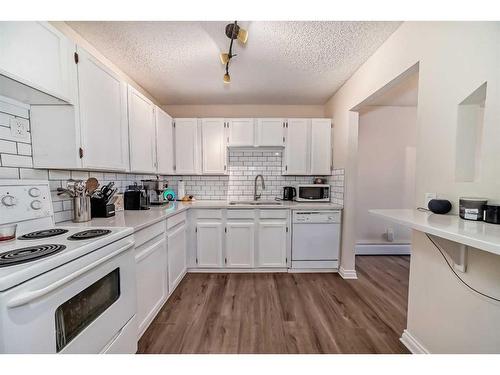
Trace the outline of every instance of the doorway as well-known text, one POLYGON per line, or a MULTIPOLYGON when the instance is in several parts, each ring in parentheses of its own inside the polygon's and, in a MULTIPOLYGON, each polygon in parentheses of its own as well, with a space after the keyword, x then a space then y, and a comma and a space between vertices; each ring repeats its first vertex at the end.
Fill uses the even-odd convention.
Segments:
POLYGON ((418 87, 418 66, 379 90, 356 108, 359 116, 358 134, 357 175, 355 215, 356 255, 403 255, 410 254, 411 232, 408 228, 395 224, 370 214, 369 209, 413 209, 415 202, 415 184, 417 121, 418 87))

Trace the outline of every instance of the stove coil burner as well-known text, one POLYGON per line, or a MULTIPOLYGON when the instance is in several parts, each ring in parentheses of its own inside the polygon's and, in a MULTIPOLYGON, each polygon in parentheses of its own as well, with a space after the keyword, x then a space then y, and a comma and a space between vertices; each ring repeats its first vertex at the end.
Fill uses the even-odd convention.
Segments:
POLYGON ((92 230, 87 230, 76 233, 67 238, 69 239, 67 240, 75 240, 73 241, 80 240, 85 240, 92 239, 94 238, 103 236, 108 234, 111 233, 111 230, 97 229, 90 229, 92 230))
POLYGON ((30 240, 41 239, 55 236, 66 233, 69 231, 65 229, 49 229, 45 230, 37 231, 25 234, 17 238, 20 240, 30 240))
POLYGON ((46 257, 57 253, 65 249, 67 247, 63 245, 53 244, 47 244, 49 245, 34 246, 17 249, 6 252, 0 254, 0 267, 5 267, 24 263, 32 261, 46 257))

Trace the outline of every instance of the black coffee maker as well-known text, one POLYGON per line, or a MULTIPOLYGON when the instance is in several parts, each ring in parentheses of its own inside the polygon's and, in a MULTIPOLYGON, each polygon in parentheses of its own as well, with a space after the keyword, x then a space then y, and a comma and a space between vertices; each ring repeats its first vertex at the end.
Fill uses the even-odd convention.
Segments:
POLYGON ((281 198, 285 201, 292 201, 296 196, 296 191, 295 187, 289 186, 285 186, 283 189, 283 198, 281 198))

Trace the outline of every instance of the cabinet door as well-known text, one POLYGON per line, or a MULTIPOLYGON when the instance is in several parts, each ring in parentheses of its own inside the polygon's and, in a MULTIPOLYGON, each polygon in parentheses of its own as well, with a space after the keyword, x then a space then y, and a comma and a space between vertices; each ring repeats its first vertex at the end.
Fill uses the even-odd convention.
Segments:
POLYGON ((137 303, 137 315, 139 335, 140 337, 149 325, 168 296, 167 287, 167 248, 165 236, 161 236, 159 240, 150 245, 145 245, 137 250, 135 255, 136 263, 137 303))
POLYGON ((309 145, 310 133, 310 120, 306 119, 287 119, 285 155, 285 159, 286 161, 284 174, 293 175, 305 175, 309 174, 310 158, 310 149, 309 145))
POLYGON ((287 234, 287 220, 274 219, 274 220, 269 219, 267 220, 260 220, 259 225, 258 238, 259 236, 258 245, 258 267, 286 267, 287 234))
POLYGON ((199 155, 198 130, 198 120, 195 118, 184 118, 182 119, 175 119, 175 126, 174 130, 175 138, 175 170, 176 174, 195 174, 199 173, 199 161, 200 153, 199 155))
POLYGON ((246 146, 253 147, 255 144, 255 132, 254 119, 248 118, 242 118, 240 119, 226 119, 228 126, 229 136, 228 145, 231 147, 239 147, 246 146))
POLYGON ((154 113, 154 106, 152 102, 132 87, 128 85, 128 108, 130 155, 130 172, 156 173, 156 139, 154 113))
POLYGON ((331 119, 311 119, 311 168, 310 175, 331 175, 331 119))
POLYGON ((257 120, 257 146, 284 146, 284 120, 280 118, 263 118, 257 120))
POLYGON ((197 260, 198 267, 216 267, 218 268, 222 266, 222 221, 206 221, 204 222, 197 222, 196 229, 197 260))
POLYGON ((182 279, 186 271, 186 228, 184 223, 167 234, 168 248, 168 279, 169 293, 172 293, 175 288, 182 279))
POLYGON ((156 136, 157 170, 158 174, 173 174, 174 170, 174 154, 173 145, 174 141, 173 136, 173 122, 171 117, 157 106, 155 109, 156 136))
POLYGON ((252 268, 254 265, 254 258, 255 248, 254 244, 255 226, 254 221, 228 221, 226 227, 226 266, 236 268, 240 267, 247 268, 252 268))
POLYGON ((79 61, 77 65, 80 109, 80 119, 81 137, 83 153, 82 164, 83 168, 102 170, 128 170, 127 92, 126 85, 118 75, 80 47, 78 47, 79 61))
POLYGON ((202 119, 201 125, 202 141, 202 153, 203 157, 202 168, 203 174, 225 174, 227 169, 226 164, 226 156, 227 144, 226 146, 224 119, 202 119))
MULTIPOLYGON (((63 100, 73 105, 73 96, 71 88, 73 57, 75 45, 58 30, 46 22, 0 22, 0 75, 4 75, 24 84, 63 100)), ((5 92, 9 86, 0 84, 0 94, 19 99, 24 102, 30 102, 29 94, 23 101, 14 93, 5 92)), ((37 104, 47 104, 42 102, 37 104)))

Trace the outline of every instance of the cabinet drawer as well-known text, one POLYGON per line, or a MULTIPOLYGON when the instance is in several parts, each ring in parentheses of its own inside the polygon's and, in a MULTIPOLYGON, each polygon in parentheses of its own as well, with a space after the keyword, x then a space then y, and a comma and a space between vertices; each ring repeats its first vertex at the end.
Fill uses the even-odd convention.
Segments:
POLYGON ((165 221, 163 220, 159 222, 140 230, 134 234, 135 246, 136 248, 140 246, 146 242, 163 233, 166 231, 165 221))
POLYGON ((196 212, 196 218, 203 219, 208 219, 215 218, 222 219, 222 210, 220 209, 198 209, 196 212))
POLYGON ((239 209, 228 209, 227 212, 227 218, 230 219, 254 219, 255 215, 255 210, 253 209, 247 209, 243 210, 239 209))
POLYGON ((270 210, 260 210, 260 218, 266 219, 281 218, 288 218, 288 210, 274 209, 270 210))
POLYGON ((170 229, 181 223, 186 221, 187 215, 186 217, 186 212, 181 212, 167 219, 167 229, 170 229))

